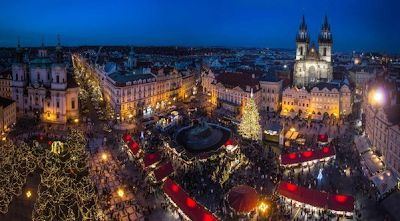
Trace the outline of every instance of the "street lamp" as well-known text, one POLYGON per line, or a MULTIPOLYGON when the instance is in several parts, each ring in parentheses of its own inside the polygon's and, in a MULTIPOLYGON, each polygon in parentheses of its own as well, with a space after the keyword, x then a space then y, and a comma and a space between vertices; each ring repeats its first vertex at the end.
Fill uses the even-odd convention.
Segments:
POLYGON ((374 96, 373 94, 373 99, 377 102, 379 103, 379 101, 380 103, 383 97, 382 93, 379 91, 375 91, 374 96))
POLYGON ((121 199, 124 195, 124 191, 121 189, 119 189, 118 192, 119 197, 121 197, 121 199))
POLYGON ((264 213, 268 208, 268 205, 263 202, 258 206, 258 208, 259 210, 264 213))
POLYGON ((294 127, 293 126, 290 130, 290 131, 295 132, 296 131, 294 127))
POLYGON ((107 160, 107 155, 106 154, 102 154, 102 158, 103 160, 107 160))
POLYGON ((26 194, 26 195, 29 199, 32 195, 31 191, 27 191, 26 194))

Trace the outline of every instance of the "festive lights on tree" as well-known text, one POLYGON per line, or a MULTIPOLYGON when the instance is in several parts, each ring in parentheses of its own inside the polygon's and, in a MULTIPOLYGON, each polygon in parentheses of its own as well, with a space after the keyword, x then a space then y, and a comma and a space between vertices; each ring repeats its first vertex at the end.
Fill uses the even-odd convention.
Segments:
POLYGON ((259 125, 260 118, 256 103, 255 102, 253 97, 253 93, 251 93, 251 95, 247 101, 242 117, 241 122, 239 126, 239 132, 242 136, 243 137, 247 139, 256 140, 258 139, 261 128, 260 123, 259 125))

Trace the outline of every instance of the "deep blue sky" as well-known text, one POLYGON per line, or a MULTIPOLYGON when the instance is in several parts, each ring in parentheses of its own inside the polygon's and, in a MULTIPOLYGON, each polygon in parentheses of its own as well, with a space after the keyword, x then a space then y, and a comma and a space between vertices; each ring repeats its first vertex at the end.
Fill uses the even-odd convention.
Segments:
POLYGON ((115 0, 111 1, 93 0, 70 0, 66 1, 56 0, 16 0, 10 1, 2 0, 0 4, 0 46, 15 46, 17 37, 21 37, 21 46, 39 46, 43 37, 46 45, 56 45, 57 36, 60 32, 62 45, 81 45, 85 44, 96 45, 132 45, 233 46, 249 46, 295 48, 295 36, 303 13, 305 14, 312 40, 316 40, 325 14, 327 11, 334 39, 333 51, 386 51, 390 53, 400 53, 400 14, 399 16, 400 1, 392 0, 312 0, 308 1, 290 0, 132 0, 115 0))

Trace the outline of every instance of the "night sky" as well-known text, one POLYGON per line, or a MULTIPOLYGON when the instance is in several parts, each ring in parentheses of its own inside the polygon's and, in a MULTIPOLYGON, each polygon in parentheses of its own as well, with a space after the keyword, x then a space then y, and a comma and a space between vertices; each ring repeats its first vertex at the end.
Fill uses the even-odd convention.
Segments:
POLYGON ((298 30, 302 15, 304 12, 312 40, 317 41, 317 35, 320 30, 323 19, 327 11, 334 39, 333 51, 386 51, 390 53, 400 53, 400 16, 396 14, 400 6, 400 1, 392 0, 366 0, 362 1, 350 0, 312 0, 308 1, 288 0, 143 0, 136 1, 132 0, 97 1, 91 0, 70 1, 52 0, 43 1, 19 0, 9 1, 3 0, 0 5, 0 46, 16 46, 18 37, 20 37, 22 46, 40 46, 43 37, 46 45, 55 45, 57 40, 57 33, 61 35, 61 45, 170 45, 193 46, 235 46, 260 47, 295 48, 295 35, 298 30))

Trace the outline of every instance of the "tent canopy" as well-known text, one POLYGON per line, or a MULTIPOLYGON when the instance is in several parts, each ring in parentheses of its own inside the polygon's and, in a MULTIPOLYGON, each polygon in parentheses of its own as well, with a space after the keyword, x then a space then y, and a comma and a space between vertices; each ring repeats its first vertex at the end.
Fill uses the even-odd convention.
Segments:
POLYGON ((363 155, 362 153, 362 157, 368 168, 371 172, 373 174, 374 174, 379 171, 383 169, 384 168, 383 164, 379 158, 374 154, 372 150, 371 150, 367 152, 366 151, 363 155))
POLYGON ((330 157, 335 155, 335 148, 333 147, 326 147, 324 148, 312 151, 307 151, 300 153, 294 153, 281 155, 281 163, 282 165, 286 165, 297 164, 314 160, 324 159, 322 158, 330 157))
POLYGON ((256 206, 258 202, 258 195, 256 191, 252 188, 248 186, 242 185, 241 186, 233 187, 235 188, 231 189, 228 195, 228 201, 230 206, 238 212, 249 212, 256 207, 256 206))
POLYGON ((152 153, 147 155, 143 158, 143 160, 145 167, 147 167, 156 163, 160 161, 161 161, 161 156, 157 151, 156 153, 152 153))
POLYGON ((387 170, 383 172, 375 175, 370 178, 378 189, 381 195, 387 192, 397 185, 397 181, 396 176, 389 170, 387 170))
POLYGON ((364 136, 358 136, 360 137, 355 137, 354 140, 356 144, 357 149, 360 154, 365 153, 367 151, 371 150, 371 148, 366 139, 364 136))
POLYGON ((318 142, 325 142, 323 143, 328 142, 328 137, 329 139, 328 135, 327 135, 322 134, 318 135, 318 142))
POLYGON ((126 143, 128 147, 132 152, 135 155, 139 152, 140 148, 138 144, 131 138, 126 142, 126 143))
POLYGON ((336 211, 353 212, 354 210, 354 196, 337 195, 318 191, 302 187, 282 181, 281 181, 278 188, 278 194, 283 196, 294 200, 300 202, 313 206, 321 208, 325 208, 336 211))
POLYGON ((192 220, 195 221, 218 221, 218 219, 204 208, 204 207, 199 204, 194 200, 187 195, 177 184, 170 179, 168 178, 164 184, 163 189, 165 192, 176 205, 192 220))
POLYGON ((174 172, 174 171, 173 167, 171 163, 167 163, 165 164, 154 171, 154 174, 157 181, 160 181, 174 172))

